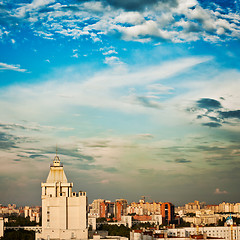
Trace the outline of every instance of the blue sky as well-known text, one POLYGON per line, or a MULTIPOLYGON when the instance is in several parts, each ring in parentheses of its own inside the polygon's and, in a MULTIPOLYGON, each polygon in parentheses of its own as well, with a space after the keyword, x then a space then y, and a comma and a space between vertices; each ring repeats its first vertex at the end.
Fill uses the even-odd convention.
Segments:
POLYGON ((145 1, 128 0, 70 1, 41 0, 25 1, 7 1, 1 0, 0 5, 0 157, 1 164, 0 179, 1 203, 40 204, 40 183, 46 179, 50 163, 54 157, 56 143, 69 180, 74 182, 75 190, 87 190, 90 202, 96 198, 114 199, 126 197, 129 201, 138 200, 142 194, 150 196, 156 201, 170 201, 176 204, 182 204, 196 199, 210 203, 225 201, 238 202, 240 197, 238 188, 240 164, 239 135, 240 112, 239 103, 240 74, 239 60, 240 18, 238 1, 157 0, 145 1))

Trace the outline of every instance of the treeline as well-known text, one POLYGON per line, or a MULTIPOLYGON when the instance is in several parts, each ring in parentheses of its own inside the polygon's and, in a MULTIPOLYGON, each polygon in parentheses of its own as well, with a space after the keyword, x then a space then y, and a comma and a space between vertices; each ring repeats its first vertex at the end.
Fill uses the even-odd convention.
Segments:
POLYGON ((35 226, 39 224, 34 221, 30 221, 30 219, 28 216, 27 218, 20 216, 9 216, 8 218, 8 222, 6 223, 5 224, 6 227, 24 226, 35 226))
POLYGON ((128 237, 129 239, 130 235, 130 228, 126 227, 123 225, 118 226, 116 225, 112 225, 102 224, 104 225, 100 225, 97 230, 108 231, 108 235, 111 236, 117 236, 128 237))
POLYGON ((29 231, 23 230, 21 229, 17 231, 9 229, 8 229, 4 231, 4 237, 0 238, 2 240, 35 240, 35 232, 33 231, 29 231))

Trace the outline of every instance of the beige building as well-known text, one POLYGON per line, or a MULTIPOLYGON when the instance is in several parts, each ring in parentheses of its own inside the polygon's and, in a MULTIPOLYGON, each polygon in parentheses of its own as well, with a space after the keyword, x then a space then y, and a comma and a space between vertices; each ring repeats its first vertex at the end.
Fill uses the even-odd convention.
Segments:
POLYGON ((100 217, 100 204, 106 200, 103 199, 95 199, 89 207, 90 207, 89 213, 90 217, 96 217, 96 218, 100 217))
POLYGON ((186 216, 181 218, 186 222, 192 223, 196 225, 204 225, 213 224, 217 224, 217 222, 221 219, 222 219, 220 215, 218 214, 214 214, 210 215, 203 215, 195 217, 190 217, 186 216))
POLYGON ((129 214, 136 213, 138 215, 157 215, 161 214, 161 202, 155 202, 151 203, 143 201, 138 202, 140 203, 134 203, 136 202, 131 203, 127 208, 127 213, 129 214))
POLYGON ((33 207, 25 206, 24 209, 24 216, 25 218, 29 217, 30 221, 36 221, 36 223, 39 223, 40 221, 40 207, 33 207))
POLYGON ((1 216, 0 219, 0 238, 4 236, 4 220, 1 216))
POLYGON ((225 226, 223 227, 202 227, 196 228, 192 227, 182 228, 173 228, 157 230, 134 230, 130 232, 130 240, 155 240, 162 239, 167 240, 165 239, 181 240, 204 239, 213 239, 232 240, 230 239, 239 240, 240 238, 240 227, 234 226, 233 226, 232 230, 230 226, 225 226))
POLYGON ((168 229, 168 235, 171 236, 185 237, 196 234, 206 234, 207 237, 217 238, 221 238, 227 240, 232 240, 230 239, 239 240, 240 240, 240 227, 238 226, 233 226, 232 231, 230 226, 220 226, 216 227, 192 227, 182 228, 168 229))
POLYGON ((36 233, 36 240, 40 240, 44 239, 48 240, 55 239, 53 240, 63 239, 67 240, 70 239, 83 240, 88 238, 87 219, 87 199, 86 192, 81 191, 77 193, 72 191, 73 183, 69 183, 64 172, 63 167, 58 156, 56 156, 50 168, 50 171, 46 183, 41 183, 42 191, 42 233, 36 233))

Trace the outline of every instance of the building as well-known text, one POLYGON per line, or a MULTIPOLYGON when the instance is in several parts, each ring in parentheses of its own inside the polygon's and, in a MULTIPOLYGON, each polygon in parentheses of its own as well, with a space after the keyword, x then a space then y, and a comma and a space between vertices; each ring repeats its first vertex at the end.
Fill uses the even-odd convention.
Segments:
POLYGON ((161 214, 163 219, 163 223, 164 222, 168 224, 174 220, 174 205, 171 203, 169 202, 165 202, 167 203, 162 203, 161 206, 161 214))
POLYGON ((195 227, 177 228, 173 228, 157 230, 153 229, 154 230, 145 230, 147 229, 139 230, 135 230, 131 231, 130 236, 130 240, 150 240, 165 239, 182 240, 187 239, 185 240, 196 239, 217 239, 232 240, 230 239, 239 240, 240 238, 240 227, 238 226, 233 226, 231 229, 231 226, 224 226, 220 227, 195 227))
POLYGON ((111 216, 114 216, 115 204, 115 203, 108 200, 101 202, 100 205, 100 217, 107 218, 111 216))
POLYGON ((146 201, 141 199, 138 204, 134 202, 132 203, 127 207, 127 212, 128 214, 132 214, 134 213, 138 215, 157 215, 161 214, 161 202, 151 202, 153 203, 145 202, 146 201))
POLYGON ((193 223, 195 225, 202 225, 217 224, 219 220, 222 220, 222 217, 218 214, 210 214, 212 215, 208 214, 210 215, 204 215, 193 217, 186 216, 181 218, 186 222, 193 223))
POLYGON ((40 217, 41 207, 33 207, 25 206, 24 209, 24 216, 25 218, 29 217, 30 221, 35 221, 37 223, 41 222, 40 221, 40 217))
POLYGON ((115 204, 115 219, 116 217, 117 221, 121 221, 121 216, 127 215, 127 200, 125 199, 116 199, 115 204))
POLYGON ((101 205, 100 207, 101 203, 105 202, 105 200, 103 199, 95 199, 90 206, 90 210, 89 212, 91 217, 95 217, 98 218, 100 217, 101 205))
POLYGON ((115 236, 107 236, 103 237, 99 235, 93 235, 93 238, 91 239, 96 240, 128 240, 128 238, 127 237, 115 236))
POLYGON ((185 204, 185 209, 188 210, 199 210, 201 208, 200 205, 199 201, 195 200, 195 201, 191 203, 185 204))
POLYGON ((202 239, 211 239, 218 240, 216 239, 223 240, 223 238, 217 237, 213 237, 207 236, 207 234, 206 233, 202 234, 197 234, 185 236, 177 236, 169 234, 168 230, 153 230, 155 231, 149 230, 144 229, 142 230, 134 230, 130 232, 130 240, 183 240, 202 239))
POLYGON ((73 183, 69 183, 63 169, 63 165, 61 164, 58 156, 56 155, 54 159, 53 163, 50 167, 50 171, 46 183, 41 183, 42 191, 42 233, 36 233, 36 240, 40 240, 45 239, 49 240, 54 239, 54 240, 67 239, 74 239, 79 240, 88 239, 87 218, 87 199, 86 192, 81 191, 77 193, 72 191, 73 183))
POLYGON ((4 236, 4 221, 3 217, 0 217, 0 238, 4 236))
POLYGON ((95 231, 97 227, 95 226, 97 226, 96 222, 96 218, 94 217, 88 217, 88 227, 91 227, 92 231, 95 231))
POLYGON ((20 215, 22 210, 21 208, 16 208, 16 204, 10 205, 12 204, 8 204, 8 206, 4 206, 0 205, 0 215, 12 215, 12 214, 16 215, 20 215))
POLYGON ((169 236, 178 237, 188 237, 192 235, 201 234, 206 234, 207 237, 217 238, 221 238, 227 240, 236 239, 234 240, 239 240, 240 238, 240 227, 236 226, 233 226, 232 230, 230 226, 219 226, 217 227, 190 227, 182 228, 168 229, 168 234, 169 236))

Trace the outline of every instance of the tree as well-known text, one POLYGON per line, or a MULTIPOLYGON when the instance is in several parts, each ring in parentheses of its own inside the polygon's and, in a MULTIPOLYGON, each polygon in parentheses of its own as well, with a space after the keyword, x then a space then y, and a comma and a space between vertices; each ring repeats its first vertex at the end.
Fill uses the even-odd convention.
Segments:
POLYGON ((98 218, 97 217, 96 222, 99 223, 106 222, 108 220, 106 218, 102 217, 98 218))
POLYGON ((99 226, 97 230, 99 230, 108 231, 108 235, 111 236, 117 236, 128 237, 129 239, 130 235, 130 228, 127 227, 121 224, 120 226, 115 225, 101 224, 103 225, 99 226))
POLYGON ((6 223, 5 226, 35 226, 38 224, 34 221, 30 221, 30 219, 28 216, 27 218, 20 216, 9 216, 8 218, 9 222, 6 223))
POLYGON ((35 233, 34 231, 30 231, 22 230, 22 229, 15 231, 17 230, 13 230, 9 229, 11 230, 5 230, 4 235, 5 236, 0 239, 3 240, 35 240, 35 233))

